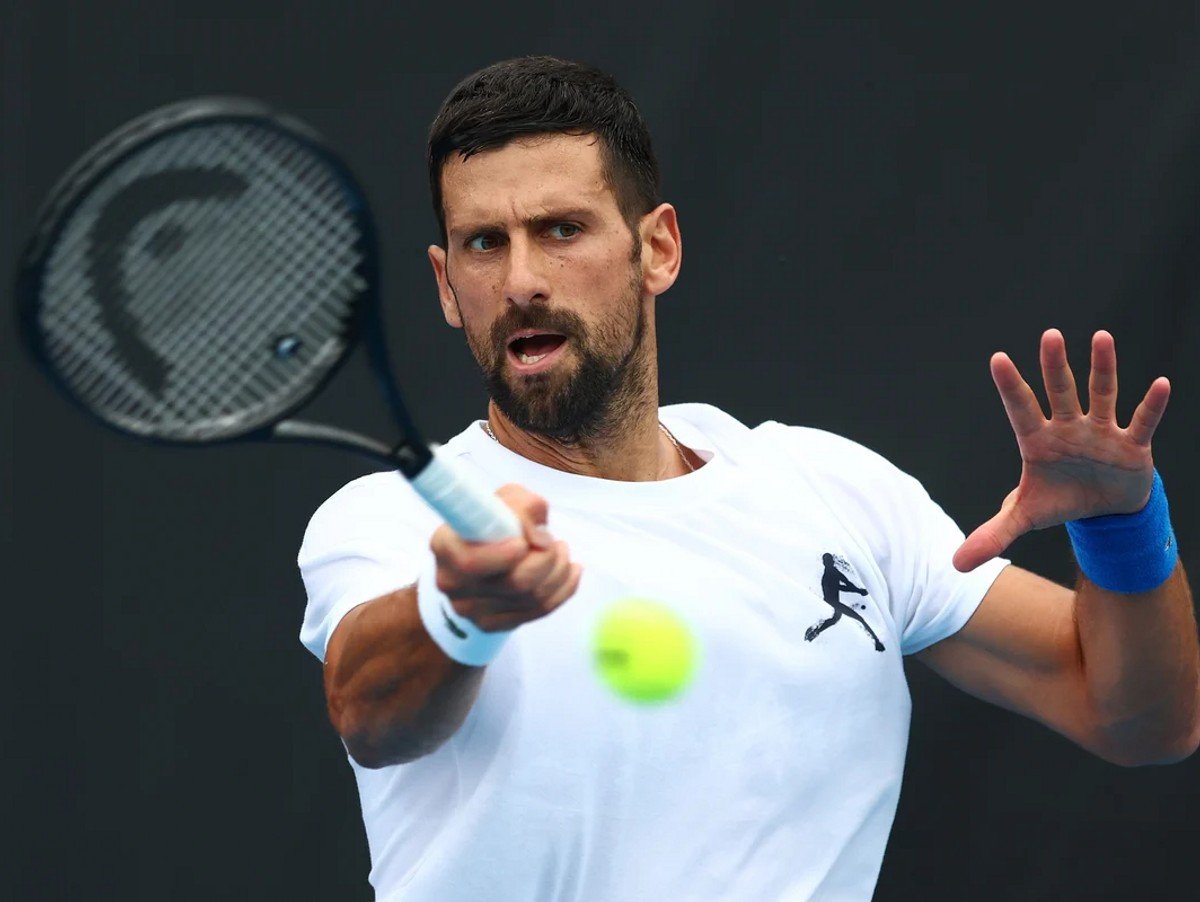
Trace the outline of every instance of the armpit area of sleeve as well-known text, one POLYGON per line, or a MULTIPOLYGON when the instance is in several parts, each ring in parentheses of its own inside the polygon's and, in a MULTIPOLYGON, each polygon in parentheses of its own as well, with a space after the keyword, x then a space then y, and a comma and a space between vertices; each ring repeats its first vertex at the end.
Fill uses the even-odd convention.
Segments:
POLYGON ((351 610, 360 605, 389 594, 405 586, 396 584, 394 580, 381 579, 375 584, 360 584, 340 596, 331 604, 323 609, 322 616, 316 620, 305 619, 300 632, 300 641, 309 651, 323 663, 325 659, 328 642, 339 624, 351 610))
POLYGON ((983 564, 969 573, 963 574, 955 582, 952 595, 940 609, 935 617, 924 623, 920 628, 905 635, 902 642, 902 654, 909 655, 919 652, 941 640, 953 635, 965 626, 1002 570, 1011 563, 1007 559, 995 558, 983 564))

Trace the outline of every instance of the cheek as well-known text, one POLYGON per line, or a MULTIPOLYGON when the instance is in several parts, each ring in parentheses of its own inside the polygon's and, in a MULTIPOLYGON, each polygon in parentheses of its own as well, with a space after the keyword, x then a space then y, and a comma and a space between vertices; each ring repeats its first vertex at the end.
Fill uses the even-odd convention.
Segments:
POLYGON ((460 270, 455 273, 450 283, 457 310, 462 320, 463 327, 470 333, 481 334, 496 315, 497 311, 501 306, 498 302, 502 294, 500 284, 493 279, 460 270))
POLYGON ((624 307, 628 302, 632 283, 636 281, 636 268, 631 263, 627 253, 611 253, 600 257, 592 257, 577 261, 562 261, 555 271, 558 296, 566 301, 586 302, 587 309, 597 311, 610 311, 615 307, 624 307))

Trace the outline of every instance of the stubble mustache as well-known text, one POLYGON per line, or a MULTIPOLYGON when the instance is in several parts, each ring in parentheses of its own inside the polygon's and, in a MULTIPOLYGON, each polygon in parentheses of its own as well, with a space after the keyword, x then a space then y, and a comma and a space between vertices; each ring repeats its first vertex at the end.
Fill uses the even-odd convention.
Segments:
POLYGON ((487 368, 495 376, 503 369, 509 337, 516 331, 530 329, 563 335, 566 340, 577 339, 586 335, 586 325, 579 315, 566 310, 531 306, 523 308, 510 308, 492 324, 489 335, 490 357, 487 368))

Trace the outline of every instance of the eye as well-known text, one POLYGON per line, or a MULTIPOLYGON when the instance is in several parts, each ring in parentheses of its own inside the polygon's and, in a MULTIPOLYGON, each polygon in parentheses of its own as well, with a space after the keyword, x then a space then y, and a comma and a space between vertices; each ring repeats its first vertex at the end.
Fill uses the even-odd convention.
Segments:
POLYGON ((489 251, 494 249, 499 246, 500 242, 499 236, 493 233, 483 233, 474 236, 468 239, 465 244, 468 249, 478 251, 489 251))
POLYGON ((556 224, 549 229, 551 235, 561 240, 569 239, 574 237, 582 231, 580 227, 573 223, 564 222, 556 224))

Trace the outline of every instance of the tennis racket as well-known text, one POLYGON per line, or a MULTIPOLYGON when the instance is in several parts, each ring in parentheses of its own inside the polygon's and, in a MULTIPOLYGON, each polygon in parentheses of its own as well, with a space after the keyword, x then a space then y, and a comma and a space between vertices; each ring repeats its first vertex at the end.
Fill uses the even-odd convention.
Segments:
POLYGON ((203 98, 159 109, 130 122, 96 145, 65 175, 48 199, 20 264, 16 287, 21 333, 43 370, 68 397, 108 427, 140 439, 178 445, 198 445, 243 440, 317 444, 352 451, 399 470, 427 502, 465 539, 483 541, 521 535, 514 513, 422 440, 405 406, 387 358, 379 296, 379 263, 375 227, 364 193, 345 164, 309 126, 247 98, 203 98), (400 435, 393 445, 331 425, 290 418, 324 386, 361 338, 400 435))

